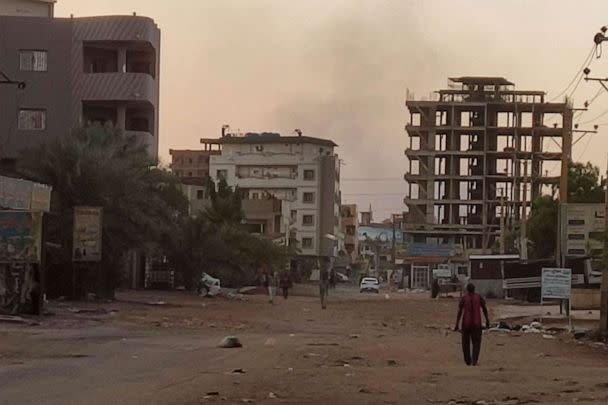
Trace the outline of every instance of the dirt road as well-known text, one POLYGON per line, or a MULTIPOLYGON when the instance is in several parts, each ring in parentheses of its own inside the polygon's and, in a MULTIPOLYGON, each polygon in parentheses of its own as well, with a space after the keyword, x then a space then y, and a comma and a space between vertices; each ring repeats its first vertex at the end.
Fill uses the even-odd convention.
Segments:
POLYGON ((479 367, 466 367, 461 359, 460 335, 449 330, 455 321, 456 299, 431 300, 427 295, 362 295, 355 291, 343 289, 330 295, 328 310, 322 311, 318 299, 313 294, 280 299, 272 306, 261 296, 248 297, 246 302, 199 298, 176 293, 124 293, 118 296, 123 301, 92 306, 105 313, 74 313, 67 310, 73 303, 57 307, 57 316, 40 318, 40 326, 0 325, 0 404, 186 404, 213 403, 368 404, 390 403, 411 404, 524 404, 531 403, 564 404, 581 403, 608 404, 608 352, 603 348, 581 344, 565 334, 548 339, 539 334, 485 334, 479 367), (216 344, 226 335, 238 335, 244 346, 239 349, 219 349, 216 344), (147 305, 140 303, 162 299, 167 305, 147 305))

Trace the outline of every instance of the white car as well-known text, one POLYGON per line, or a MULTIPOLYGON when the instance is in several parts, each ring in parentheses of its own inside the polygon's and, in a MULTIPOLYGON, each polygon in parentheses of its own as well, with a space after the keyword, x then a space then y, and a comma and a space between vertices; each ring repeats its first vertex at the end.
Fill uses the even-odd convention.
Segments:
POLYGON ((374 277, 365 277, 361 280, 360 287, 360 291, 361 293, 366 292, 373 292, 378 294, 379 293, 379 289, 380 287, 378 279, 374 277))
POLYGON ((220 280, 211 276, 208 274, 203 272, 201 278, 199 282, 198 291, 199 296, 215 296, 219 294, 221 290, 220 284, 220 280))

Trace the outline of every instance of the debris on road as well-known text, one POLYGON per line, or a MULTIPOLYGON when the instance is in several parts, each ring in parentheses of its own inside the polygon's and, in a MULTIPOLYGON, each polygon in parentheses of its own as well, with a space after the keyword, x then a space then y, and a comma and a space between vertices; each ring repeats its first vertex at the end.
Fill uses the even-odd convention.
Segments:
POLYGON ((265 341, 264 346, 275 346, 277 342, 275 338, 269 338, 265 341))
POLYGON ((252 295, 257 293, 258 287, 254 286, 245 286, 247 287, 243 287, 237 290, 237 293, 245 295, 252 295))
POLYGON ((228 336, 224 338, 223 338, 219 345, 220 348, 238 348, 242 347, 242 345, 237 337, 233 336, 228 336))
POLYGON ((244 374, 246 373, 244 369, 240 368, 236 369, 235 368, 232 372, 232 374, 244 374))
POLYGON ((360 335, 356 334, 353 334, 349 335, 349 338, 352 339, 356 339, 360 337, 360 335))
POLYGON ((0 316, 0 323, 10 323, 27 324, 31 322, 26 319, 19 316, 1 315, 0 316))
POLYGON ((397 366, 397 362, 396 361, 391 359, 392 360, 388 360, 387 363, 388 366, 397 366))
POLYGON ((277 395, 275 393, 271 392, 270 392, 268 396, 268 398, 272 399, 276 399, 277 397, 277 395))
POLYGON ((367 394, 371 394, 372 392, 368 388, 362 387, 364 388, 360 388, 358 392, 361 393, 367 394))

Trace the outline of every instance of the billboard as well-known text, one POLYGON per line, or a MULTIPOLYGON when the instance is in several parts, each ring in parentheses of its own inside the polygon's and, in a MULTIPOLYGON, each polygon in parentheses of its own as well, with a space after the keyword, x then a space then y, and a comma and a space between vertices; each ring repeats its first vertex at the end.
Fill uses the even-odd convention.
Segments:
POLYGON ((30 181, 2 176, 0 176, 0 206, 6 209, 50 212, 50 204, 52 187, 30 181))
POLYGON ((98 207, 75 207, 74 212, 73 247, 73 261, 78 262, 98 262, 101 260, 102 246, 102 208, 98 207))
POLYGON ((571 269, 559 268, 542 268, 542 280, 541 282, 542 298, 559 299, 569 299, 571 294, 572 275, 571 269))
POLYGON ((42 212, 0 211, 0 263, 39 263, 41 258, 42 234, 42 212))

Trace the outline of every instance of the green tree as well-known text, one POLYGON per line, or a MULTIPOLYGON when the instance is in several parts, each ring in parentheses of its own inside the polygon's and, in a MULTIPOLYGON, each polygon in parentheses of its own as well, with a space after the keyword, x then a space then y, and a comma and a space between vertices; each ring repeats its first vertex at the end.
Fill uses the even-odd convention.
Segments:
POLYGON ((599 168, 593 165, 589 162, 585 164, 578 162, 574 163, 570 161, 568 173, 568 203, 599 203, 604 202, 604 192, 600 183, 599 168))
POLYGON ((528 236, 531 246, 531 250, 530 257, 534 259, 547 258, 552 257, 555 251, 557 240, 557 223, 558 205, 557 200, 550 196, 544 195, 537 198, 532 204, 530 217, 527 224, 528 236))
POLYGON ((78 129, 71 134, 57 139, 37 148, 25 152, 18 161, 18 171, 27 178, 53 186, 52 219, 48 232, 51 239, 60 243, 62 247, 58 260, 66 264, 71 261, 71 249, 73 210, 75 206, 100 206, 104 209, 102 268, 95 281, 98 294, 111 295, 120 281, 120 271, 125 253, 132 248, 149 248, 157 244, 161 237, 175 226, 175 219, 187 209, 187 200, 180 191, 178 181, 171 173, 157 168, 155 162, 149 158, 145 146, 132 137, 127 137, 110 125, 102 126, 97 125, 78 129))

